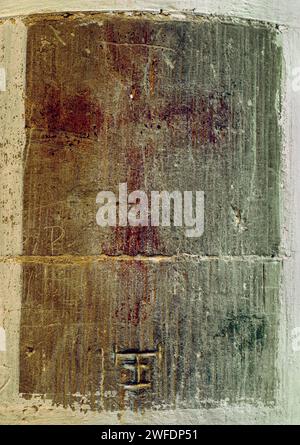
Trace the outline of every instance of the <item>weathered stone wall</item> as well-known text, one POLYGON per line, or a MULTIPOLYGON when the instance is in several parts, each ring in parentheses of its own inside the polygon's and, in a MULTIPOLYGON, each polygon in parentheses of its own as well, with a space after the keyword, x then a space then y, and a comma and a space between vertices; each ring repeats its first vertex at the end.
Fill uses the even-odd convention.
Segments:
POLYGON ((8 21, 0 26, 10 34, 2 39, 21 48, 27 38, 26 69, 14 94, 19 102, 14 106, 8 101, 5 108, 15 113, 16 133, 25 122, 26 142, 22 130, 16 142, 9 140, 8 156, 3 150, 4 166, 8 176, 12 167, 19 164, 21 184, 14 182, 3 204, 4 231, 16 229, 17 235, 9 234, 3 248, 2 267, 6 292, 3 310, 10 354, 6 356, 3 369, 11 365, 16 374, 12 382, 4 379, 6 410, 15 422, 14 406, 33 407, 32 421, 42 421, 50 402, 59 404, 51 421, 83 421, 80 409, 88 413, 85 421, 101 422, 109 410, 131 417, 130 411, 138 410, 136 421, 145 409, 180 410, 182 420, 191 409, 199 409, 191 421, 210 423, 224 408, 229 415, 240 408, 253 420, 279 404, 280 290, 282 263, 280 248, 280 179, 281 157, 280 110, 282 55, 276 26, 254 21, 144 14, 128 15, 109 14, 65 15, 32 16, 17 23, 8 21), (187 239, 182 228, 144 228, 102 229, 96 225, 96 195, 99 190, 116 190, 119 182, 127 182, 132 190, 205 190, 205 231, 201 239, 187 239), (124 368, 120 354, 126 351, 132 355, 142 351, 154 352, 144 376, 150 386, 128 390, 127 385, 136 383, 131 370, 124 368), (17 226, 10 221, 19 210, 23 220, 17 226), (22 41, 11 35, 15 26, 23 35, 22 41))
POLYGON ((121 408, 125 394, 133 405, 149 408, 153 405, 195 407, 227 399, 233 401, 259 399, 266 403, 275 400, 279 263, 270 259, 279 253, 279 186, 280 145, 277 103, 281 76, 280 49, 276 43, 276 33, 271 26, 252 23, 229 23, 200 18, 189 21, 176 21, 148 16, 124 17, 94 16, 80 18, 53 17, 28 19, 26 121, 27 141, 25 154, 23 235, 25 256, 39 256, 34 265, 24 266, 21 329, 20 393, 48 395, 56 401, 70 403, 74 396, 88 397, 93 407, 121 408), (185 238, 184 228, 99 228, 95 221, 95 198, 99 190, 116 190, 120 182, 127 182, 129 190, 205 190, 205 232, 202 238, 185 238), (114 349, 140 351, 157 350, 159 344, 164 358, 148 390, 125 391, 119 371, 112 361, 114 349), (43 257, 68 255, 70 265, 44 265, 43 257), (85 256, 111 255, 107 263, 85 264, 85 256), (152 255, 176 256, 177 260, 170 258, 165 266, 151 261, 152 255), (99 399, 110 390, 117 395, 108 401, 99 399), (77 255, 82 255, 82 263, 72 267, 77 255), (119 254, 133 256, 119 262, 119 254), (141 263, 135 256, 139 254, 145 256, 141 263), (273 76, 266 76, 266 65, 273 76), (183 254, 184 266, 179 262, 183 254))

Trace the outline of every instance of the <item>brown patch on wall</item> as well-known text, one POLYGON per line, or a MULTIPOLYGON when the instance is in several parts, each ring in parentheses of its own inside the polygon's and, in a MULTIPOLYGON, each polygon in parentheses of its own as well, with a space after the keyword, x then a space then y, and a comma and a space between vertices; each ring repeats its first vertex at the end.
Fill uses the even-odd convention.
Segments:
POLYGON ((93 102, 89 89, 81 90, 77 91, 74 95, 65 95, 62 89, 46 84, 43 96, 45 101, 40 112, 31 119, 27 115, 29 128, 43 130, 50 135, 59 131, 69 133, 80 135, 82 137, 88 137, 97 136, 100 132, 103 122, 103 115, 99 105, 93 102))

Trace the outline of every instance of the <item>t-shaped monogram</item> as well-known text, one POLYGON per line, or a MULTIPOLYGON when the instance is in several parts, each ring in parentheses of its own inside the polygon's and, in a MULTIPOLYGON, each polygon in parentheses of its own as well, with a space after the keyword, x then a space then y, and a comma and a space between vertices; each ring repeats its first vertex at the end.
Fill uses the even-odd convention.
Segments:
POLYGON ((121 351, 115 350, 115 365, 118 366, 121 364, 125 369, 129 369, 135 373, 135 378, 134 382, 129 382, 122 384, 126 390, 134 390, 149 389, 152 385, 151 381, 145 381, 144 378, 145 371, 150 370, 150 365, 149 360, 153 358, 158 359, 160 365, 162 358, 162 349, 160 344, 156 350, 147 350, 143 351, 129 350, 121 351))

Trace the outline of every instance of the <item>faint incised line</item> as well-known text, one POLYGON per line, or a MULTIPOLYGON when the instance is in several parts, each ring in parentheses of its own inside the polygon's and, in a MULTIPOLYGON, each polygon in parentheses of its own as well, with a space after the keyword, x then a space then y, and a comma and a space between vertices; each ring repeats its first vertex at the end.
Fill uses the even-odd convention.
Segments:
POLYGON ((1 385, 0 386, 0 393, 5 389, 10 380, 10 375, 8 373, 8 368, 4 366, 0 366, 0 377, 1 375, 1 370, 4 369, 4 374, 6 373, 7 375, 5 380, 3 384, 1 385))
POLYGON ((46 229, 44 230, 51 229, 51 250, 52 256, 54 253, 54 246, 59 240, 63 239, 65 235, 65 231, 63 227, 55 225, 51 226, 47 226, 43 228, 46 229), (61 230, 60 235, 56 238, 54 240, 54 229, 56 228, 61 230))
POLYGON ((66 46, 66 43, 63 41, 58 32, 52 25, 49 25, 49 26, 53 32, 58 41, 64 46, 66 46))
POLYGON ((175 50, 171 48, 158 45, 155 45, 143 43, 129 43, 125 42, 121 43, 115 42, 105 41, 101 41, 98 43, 105 45, 105 44, 109 45, 120 46, 129 46, 127 47, 134 46, 140 46, 148 48, 160 49, 170 51, 176 53, 176 51, 175 50))

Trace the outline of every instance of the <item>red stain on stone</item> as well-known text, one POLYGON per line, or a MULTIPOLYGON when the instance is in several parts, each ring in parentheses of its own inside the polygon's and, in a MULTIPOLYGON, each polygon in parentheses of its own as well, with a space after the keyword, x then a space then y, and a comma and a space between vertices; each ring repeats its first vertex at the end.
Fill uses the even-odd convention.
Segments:
POLYGON ((115 311, 115 315, 119 322, 136 326, 142 322, 147 320, 151 314, 152 311, 151 292, 148 281, 148 266, 143 262, 134 260, 121 263, 120 276, 120 283, 127 283, 129 279, 132 275, 139 280, 139 291, 137 296, 132 293, 132 288, 130 288, 125 285, 122 294, 122 300, 115 311))
POLYGON ((170 102, 159 114, 160 121, 166 123, 168 127, 174 130, 178 129, 180 125, 185 124, 187 133, 191 135, 193 140, 214 145, 220 143, 225 137, 228 132, 231 114, 227 96, 224 94, 214 94, 212 93, 207 96, 201 96, 191 99, 185 103, 170 102))
POLYGON ((51 86, 47 86, 45 90, 45 98, 41 101, 44 105, 40 112, 34 116, 32 124, 39 128, 46 129, 49 133, 58 131, 65 132, 69 132, 81 135, 82 137, 97 136, 99 133, 103 124, 103 114, 97 102, 92 99, 91 92, 87 89, 83 89, 72 95, 68 95, 59 88, 51 86))
POLYGON ((140 300, 139 302, 133 303, 131 307, 130 304, 124 302, 120 303, 119 307, 116 310, 115 314, 119 322, 127 323, 127 322, 133 325, 133 326, 137 326, 141 321, 145 321, 148 317, 140 300))
POLYGON ((109 250, 112 255, 114 250, 120 251, 128 255, 134 256, 140 254, 161 250, 161 244, 158 233, 157 227, 116 227, 114 230, 114 246, 109 250))
MULTIPOLYGON (((200 95, 187 100, 183 98, 180 103, 177 97, 175 100, 165 98, 160 108, 154 103, 148 102, 142 89, 135 84, 128 96, 128 98, 131 93, 132 101, 125 105, 126 111, 122 110, 122 112, 116 119, 118 128, 134 124, 146 126, 144 128, 156 130, 160 129, 163 135, 167 131, 173 133, 176 137, 176 132, 185 133, 194 143, 197 142, 203 145, 208 144, 215 146, 220 146, 228 134, 233 120, 231 107, 229 101, 229 96, 223 93, 212 93, 208 95, 200 95)), ((150 94, 154 94, 156 78, 151 76, 150 89, 150 94)))
POLYGON ((113 71, 124 82, 132 81, 140 85, 143 81, 145 68, 147 65, 149 54, 153 48, 148 46, 151 42, 151 36, 153 32, 147 23, 137 23, 133 26, 124 22, 112 23, 107 22, 103 25, 105 40, 102 45, 106 52, 107 62, 109 62, 113 71))
POLYGON ((158 60, 155 58, 154 58, 151 63, 149 71, 149 80, 150 90, 150 94, 153 95, 155 90, 155 86, 157 74, 158 68, 158 60))
MULTIPOLYGON (((156 227, 150 226, 150 218, 148 226, 140 226, 134 227, 130 226, 124 227, 117 226, 113 229, 114 233, 114 240, 111 246, 104 247, 105 253, 112 255, 117 252, 121 252, 125 254, 134 256, 140 254, 145 254, 149 252, 161 251, 162 247, 159 237, 158 228, 156 227)), ((128 194, 136 190, 141 190, 147 192, 145 188, 144 177, 145 167, 144 163, 149 161, 151 164, 155 151, 150 145, 146 147, 130 147, 127 151, 126 156, 126 166, 127 176, 126 180, 128 189, 128 194)), ((148 203, 150 198, 148 194, 148 203)), ((127 208, 131 208, 129 204, 127 208)))

